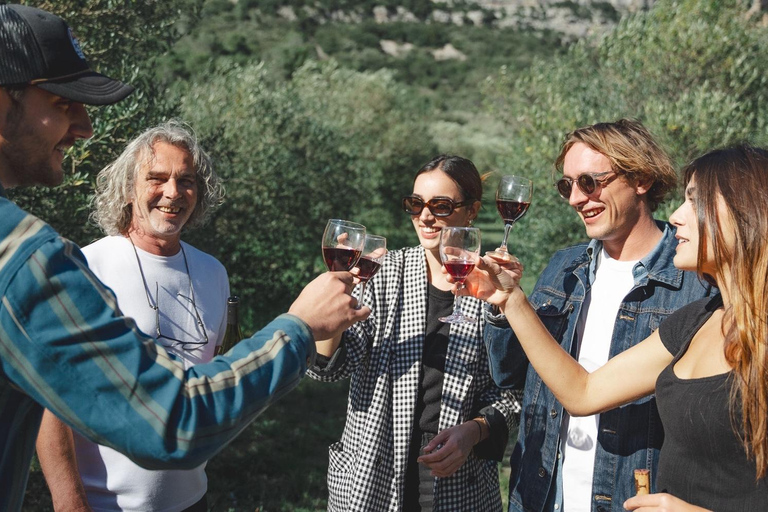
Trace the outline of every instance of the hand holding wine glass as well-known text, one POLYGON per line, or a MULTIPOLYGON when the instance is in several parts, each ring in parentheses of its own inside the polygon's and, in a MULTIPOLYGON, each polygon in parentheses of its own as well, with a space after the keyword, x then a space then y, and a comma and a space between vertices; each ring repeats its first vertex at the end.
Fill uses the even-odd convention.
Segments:
POLYGON ((322 238, 322 251, 325 264, 329 271, 349 271, 355 266, 362 252, 365 241, 366 230, 364 225, 338 219, 330 219, 327 224, 322 238))
POLYGON ((387 251, 386 246, 386 238, 378 235, 366 234, 363 251, 361 256, 357 263, 357 266, 359 270, 358 277, 362 283, 362 287, 360 293, 360 301, 362 301, 367 283, 379 270, 384 257, 387 251))
MULTIPOLYGON (((451 227, 443 227, 440 233, 440 241, 439 250, 442 263, 446 270, 458 285, 460 290, 467 276, 475 266, 475 262, 479 254, 481 238, 479 229, 472 227, 451 227)), ((455 300, 453 313, 446 317, 442 317, 438 320, 447 323, 474 323, 478 319, 467 315, 461 310, 461 296, 457 294, 455 300)))
POLYGON ((524 266, 515 256, 511 256, 509 260, 503 261, 486 256, 476 258, 476 265, 472 272, 468 274, 460 291, 457 286, 456 293, 466 294, 497 306, 502 309, 510 295, 520 288, 520 281, 523 275, 524 266))
POLYGON ((500 215, 505 223, 505 228, 504 237, 500 247, 493 251, 486 252, 487 255, 503 261, 510 258, 509 252, 507 246, 509 234, 514 223, 525 215, 531 203, 533 186, 531 179, 513 175, 508 175, 502 177, 497 189, 496 198, 496 204, 500 215))

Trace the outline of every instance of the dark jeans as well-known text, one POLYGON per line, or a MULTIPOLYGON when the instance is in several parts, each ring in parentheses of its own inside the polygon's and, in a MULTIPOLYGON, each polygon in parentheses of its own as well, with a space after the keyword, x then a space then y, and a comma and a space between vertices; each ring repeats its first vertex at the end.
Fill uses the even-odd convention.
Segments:
POLYGON ((422 432, 416 428, 412 437, 405 478, 405 483, 403 512, 429 512, 433 511, 434 493, 434 478, 431 474, 430 468, 417 462, 417 457, 424 454, 423 448, 434 438, 435 434, 422 432))

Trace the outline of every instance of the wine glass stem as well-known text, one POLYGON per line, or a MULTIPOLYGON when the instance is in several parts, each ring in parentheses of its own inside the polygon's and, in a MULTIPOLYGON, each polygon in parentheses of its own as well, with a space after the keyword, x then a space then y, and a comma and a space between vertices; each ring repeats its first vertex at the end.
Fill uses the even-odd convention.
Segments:
POLYGON ((464 283, 460 283, 457 288, 457 294, 455 295, 454 310, 454 314, 462 314, 461 307, 461 300, 462 296, 458 294, 459 291, 464 287, 464 283))
POLYGON ((507 246, 509 234, 513 225, 513 224, 509 223, 511 224, 505 224, 505 230, 503 240, 501 245, 500 248, 503 252, 508 252, 508 250, 507 246))
POLYGON ((361 283, 361 290, 358 299, 357 309, 359 309, 362 305, 365 292, 366 284, 367 284, 367 280, 363 280, 361 283))

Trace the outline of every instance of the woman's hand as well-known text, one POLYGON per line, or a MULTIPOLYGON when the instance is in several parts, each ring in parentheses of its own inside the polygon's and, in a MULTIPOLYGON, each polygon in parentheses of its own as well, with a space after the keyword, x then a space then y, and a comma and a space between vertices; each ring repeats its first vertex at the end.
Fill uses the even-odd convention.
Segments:
POLYGON ((708 510, 688 503, 667 493, 657 493, 651 494, 636 496, 625 501, 623 505, 626 510, 641 512, 709 512, 708 510))
MULTIPOLYGON (((476 268, 467 276, 463 288, 457 292, 462 295, 469 295, 498 306, 503 307, 512 292, 519 288, 524 268, 521 262, 514 257, 507 260, 500 260, 487 256, 476 258, 476 268)), ((448 281, 453 282, 449 275, 448 281)), ((444 268, 443 272, 448 274, 444 268)))
POLYGON ((428 445, 424 447, 426 454, 419 457, 418 462, 432 469, 432 475, 438 477, 448 477, 455 473, 465 462, 474 446, 480 439, 477 421, 468 421, 459 425, 444 430, 437 434, 428 445))

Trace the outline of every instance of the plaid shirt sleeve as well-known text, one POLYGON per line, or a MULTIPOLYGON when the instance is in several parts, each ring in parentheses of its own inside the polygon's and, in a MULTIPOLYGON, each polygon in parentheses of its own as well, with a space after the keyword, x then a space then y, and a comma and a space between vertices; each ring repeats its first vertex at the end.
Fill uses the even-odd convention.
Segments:
POLYGON ((92 441, 115 448, 149 469, 194 467, 217 453, 266 407, 296 386, 315 356, 313 335, 301 319, 283 314, 252 337, 239 343, 229 355, 186 370, 152 339, 139 331, 132 321, 120 314, 114 295, 89 270, 77 246, 61 238, 44 223, 18 209, 1 208, 0 223, 0 397, 0 489, 22 494, 36 434, 43 405, 92 441))

